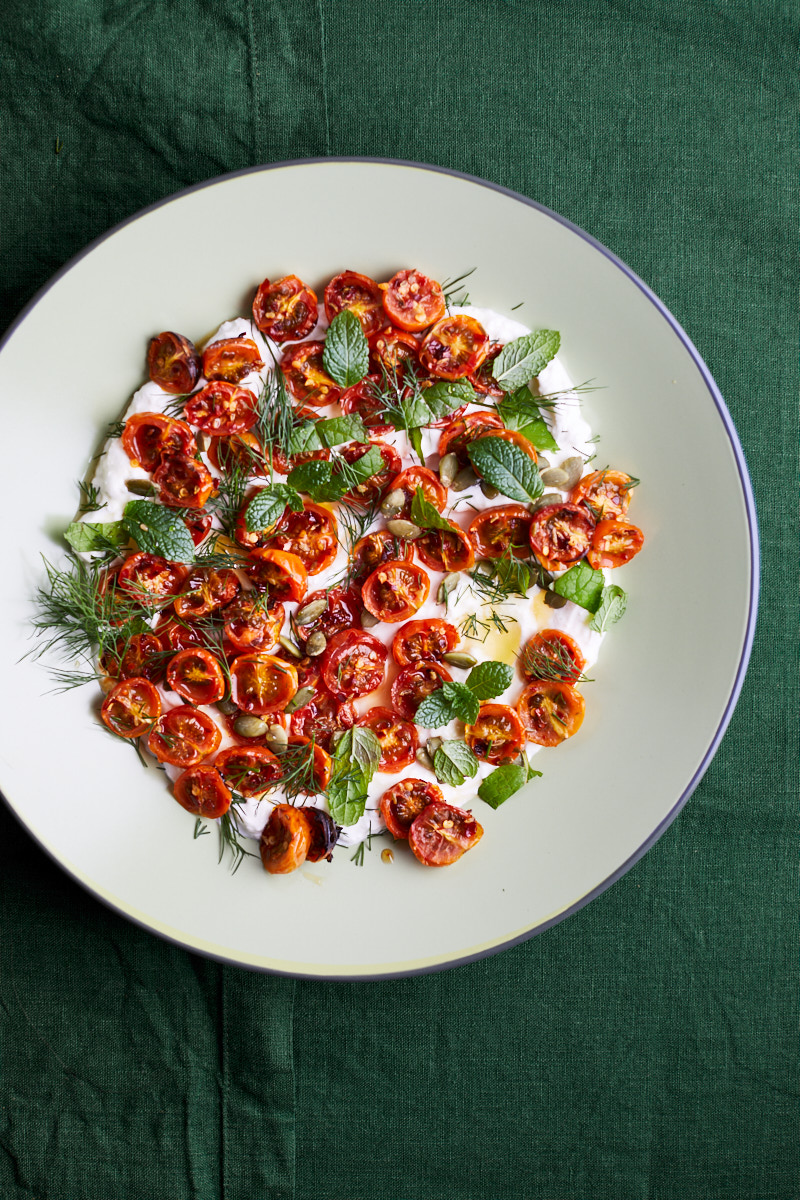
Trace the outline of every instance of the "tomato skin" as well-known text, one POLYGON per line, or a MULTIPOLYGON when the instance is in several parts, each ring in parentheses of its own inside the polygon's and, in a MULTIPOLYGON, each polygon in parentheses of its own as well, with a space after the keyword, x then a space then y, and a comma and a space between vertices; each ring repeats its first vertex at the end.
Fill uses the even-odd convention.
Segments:
POLYGON ((448 492, 437 476, 427 468, 421 466, 408 468, 402 471, 391 481, 388 490, 393 491, 398 490, 403 492, 405 498, 399 516, 404 519, 410 519, 412 502, 417 488, 421 488, 425 498, 441 513, 447 501, 448 492))
MULTIPOLYGON (((322 746, 314 744, 313 749, 313 765, 312 769, 313 783, 311 788, 305 789, 308 794, 318 794, 325 791, 330 781, 332 766, 332 761, 330 756, 322 746)), ((307 746, 311 744, 310 739, 304 736, 291 734, 289 738, 289 747, 296 746, 307 746)))
POLYGON ((420 352, 420 360, 423 367, 437 377, 452 380, 464 377, 472 373, 479 367, 489 348, 489 337, 476 319, 465 315, 444 316, 436 323, 423 340, 420 352))
POLYGON ((556 629, 545 629, 534 635, 527 643, 519 659, 520 668, 525 680, 546 679, 555 678, 560 682, 573 683, 578 680, 585 666, 585 659, 577 643, 568 634, 556 629))
POLYGON ((471 465, 467 450, 468 444, 483 434, 494 434, 505 429, 502 420, 496 413, 482 411, 452 417, 443 430, 440 438, 438 450, 440 458, 451 452, 455 454, 461 467, 466 467, 471 465))
POLYGON ((269 874, 280 875, 290 873, 299 867, 306 860, 311 838, 310 824, 303 808, 285 804, 275 806, 261 835, 259 846, 263 867, 269 874))
POLYGON ((155 633, 133 635, 128 639, 120 641, 113 651, 107 651, 100 659, 100 669, 110 678, 117 680, 136 678, 145 678, 155 682, 163 676, 165 668, 162 643, 155 633))
POLYGON ((454 650, 460 639, 456 627, 440 618, 431 618, 422 620, 413 620, 401 626, 395 635, 392 644, 392 654, 397 664, 402 667, 422 662, 439 662, 444 654, 454 650))
POLYGON ((218 749, 221 739, 221 732, 212 719, 203 711, 190 706, 178 706, 164 713, 150 731, 147 742, 148 749, 160 762, 183 767, 195 766, 218 749))
POLYGON ((360 584, 378 567, 387 562, 401 558, 413 559, 413 548, 411 543, 400 541, 387 530, 378 530, 367 534, 356 543, 351 554, 351 577, 356 584, 360 584))
POLYGON ((527 685, 517 702, 516 709, 528 740, 542 746, 556 746, 579 730, 584 717, 585 705, 583 697, 570 683, 536 680, 527 685))
POLYGON ((346 700, 369 694, 377 689, 384 679, 387 650, 384 644, 366 630, 348 629, 336 634, 329 640, 322 658, 321 677, 330 692, 339 700, 346 700))
POLYGON ((583 558, 590 546, 594 527, 594 521, 582 507, 569 503, 547 505, 537 510, 532 519, 530 530, 530 545, 536 557, 546 570, 558 569, 572 565, 583 558))
POLYGON ((644 541, 642 530, 627 521, 616 519, 604 519, 598 523, 593 533, 591 545, 587 553, 587 558, 592 568, 614 568, 629 562, 642 548, 644 541))
POLYGON ((172 394, 181 394, 191 392, 200 375, 201 364, 199 355, 193 343, 182 335, 167 331, 154 336, 150 341, 147 354, 148 374, 150 379, 165 391, 172 394))
POLYGON ((503 348, 503 343, 496 342, 491 344, 483 360, 477 369, 469 375, 469 381, 478 393, 489 396, 494 399, 501 399, 506 395, 492 375, 492 364, 503 348))
POLYGON ((254 371, 261 369, 264 365, 257 346, 253 340, 245 337, 220 339, 206 347, 202 358, 203 374, 208 381, 222 381, 233 384, 238 384, 242 378, 254 371))
POLYGON ((381 379, 375 374, 369 374, 359 382, 342 392, 340 401, 344 415, 359 415, 365 427, 377 437, 382 437, 393 431, 394 426, 384 418, 384 403, 376 389, 381 379))
POLYGON ((419 341, 411 333, 394 330, 386 330, 370 338, 370 360, 378 374, 385 373, 392 382, 400 383, 409 367, 416 371, 419 367, 419 341))
POLYGON ((414 269, 406 269, 396 273, 385 287, 383 293, 383 302, 385 310, 393 324, 403 330, 412 331, 421 331, 441 320, 446 311, 444 294, 440 284, 414 269))
POLYGON ((466 811, 444 803, 432 803, 411 823, 408 836, 409 845, 416 858, 425 866, 439 867, 451 865, 479 842, 484 832, 482 826, 466 811))
POLYGON ((231 689, 233 702, 246 713, 261 716, 283 710, 298 689, 297 671, 288 663, 274 656, 260 652, 237 655, 231 667, 231 689))
POLYGON ((117 588, 131 596, 138 602, 146 607, 158 607, 159 603, 181 591, 188 573, 188 568, 183 564, 175 563, 144 551, 128 556, 119 569, 116 581, 117 588))
POLYGON ((632 477, 623 472, 611 470, 593 472, 583 477, 574 488, 570 496, 571 503, 585 506, 593 518, 597 521, 624 517, 629 507, 632 477))
POLYGON ((252 549, 249 554, 250 564, 246 569, 247 573, 257 590, 268 590, 271 598, 276 601, 302 601, 307 591, 308 572, 302 560, 295 554, 269 547, 252 549))
POLYGON ((479 760, 495 764, 511 761, 518 756, 525 741, 525 730, 518 711, 506 704, 494 703, 482 703, 475 724, 465 726, 465 740, 479 760))
POLYGON ((329 813, 316 807, 307 806, 304 810, 311 827, 311 838, 307 858, 307 862, 318 862, 324 858, 328 861, 332 861, 332 854, 338 838, 339 830, 329 813))
POLYGON ((429 569, 444 572, 451 572, 469 570, 474 566, 475 556, 472 544, 467 534, 454 522, 450 520, 451 532, 440 530, 427 530, 414 542, 415 550, 419 558, 429 569))
POLYGON ((225 569, 201 569, 190 572, 185 582, 183 594, 176 596, 173 607, 178 617, 187 621, 199 620, 217 611, 230 603, 240 591, 240 582, 234 571, 225 569))
POLYGON ((249 430, 245 432, 224 437, 210 438, 207 453, 213 466, 224 474, 228 474, 238 468, 242 469, 249 475, 269 475, 269 464, 266 460, 261 445, 256 437, 249 430))
POLYGON ((256 398, 250 390, 222 381, 215 381, 207 384, 190 398, 184 408, 184 416, 187 423, 214 437, 227 436, 247 431, 254 425, 257 419, 256 398))
POLYGON ((358 317, 365 335, 369 338, 387 326, 388 320, 383 307, 381 290, 378 284, 370 277, 351 271, 344 271, 330 280, 325 289, 324 296, 324 309, 329 322, 337 315, 346 309, 353 312, 358 317))
POLYGON ((285 608, 281 602, 269 602, 266 606, 262 606, 250 591, 238 595, 223 611, 224 635, 236 650, 248 652, 270 650, 276 644, 285 620, 285 608))
POLYGON ((215 480, 203 463, 187 455, 180 454, 163 458, 153 475, 153 481, 159 488, 159 499, 167 506, 202 509, 213 493, 215 486, 215 480))
POLYGON ((414 721, 416 712, 423 700, 447 682, 452 682, 452 675, 437 661, 418 661, 401 669, 391 685, 391 700, 394 708, 406 721, 414 721))
POLYGON ((276 281, 264 280, 258 289, 252 307, 254 321, 260 332, 275 342, 300 341, 313 332, 318 320, 318 305, 316 293, 295 275, 289 275, 276 281))
POLYGON ((131 677, 120 682, 108 693, 101 707, 101 718, 106 726, 116 735, 126 738, 133 738, 141 736, 149 731, 160 717, 162 709, 160 696, 153 684, 148 679, 141 677, 131 677))
POLYGON ((176 652, 183 649, 195 646, 208 646, 208 640, 201 627, 195 627, 181 622, 176 619, 170 608, 163 609, 154 631, 160 642, 163 650, 176 652))
POLYGON ((195 437, 187 423, 159 413, 137 413, 127 418, 121 440, 122 446, 132 465, 151 473, 158 467, 163 458, 178 454, 193 455, 196 451, 195 437))
POLYGON ((408 840, 409 830, 415 818, 433 803, 444 804, 443 794, 437 785, 415 777, 407 777, 390 787, 382 796, 380 802, 380 811, 385 824, 396 840, 408 840))
POLYGON ((197 647, 180 650, 170 662, 167 671, 167 685, 184 699, 196 705, 208 705, 216 703, 224 697, 226 689, 225 677, 218 660, 207 649, 197 647))
POLYGON ((414 762, 419 744, 417 729, 411 722, 402 719, 390 709, 383 707, 376 707, 356 721, 357 726, 370 729, 376 735, 381 747, 381 755, 378 770, 389 773, 400 771, 414 762))
POLYGON ((362 608, 360 597, 354 588, 346 589, 339 587, 328 590, 323 590, 308 594, 304 603, 309 604, 326 597, 327 607, 318 618, 303 625, 295 625, 294 631, 298 644, 303 647, 312 633, 321 632, 328 639, 343 630, 360 627, 360 615, 362 608))
POLYGON ((468 533, 477 554, 484 558, 495 559, 502 557, 509 549, 516 558, 528 558, 530 551, 530 529, 533 515, 524 505, 513 503, 486 509, 476 515, 469 526, 468 533))
POLYGON ((312 700, 291 714, 290 727, 292 734, 311 740, 328 752, 331 751, 333 737, 336 732, 351 728, 356 722, 356 712, 351 703, 340 701, 330 693, 326 687, 320 687, 312 700))
POLYGON ((282 771, 280 761, 276 755, 264 746, 231 746, 221 751, 215 759, 214 766, 230 789, 245 798, 255 798, 272 789, 280 779, 282 771))
POLYGON ((199 546, 206 538, 211 528, 212 522, 212 514, 200 510, 185 515, 183 519, 195 546, 199 546))
POLYGON ((282 551, 290 553, 301 561, 308 575, 317 575, 333 563, 338 552, 337 519, 330 510, 310 501, 306 501, 302 512, 295 512, 287 508, 277 525, 271 543, 282 551))
POLYGON ((283 354, 280 365, 290 392, 299 402, 316 407, 323 407, 339 400, 342 391, 325 371, 323 365, 324 341, 308 341, 289 347, 283 354))
POLYGON ((232 797, 230 791, 215 767, 201 764, 189 768, 175 781, 174 788, 175 799, 186 810, 196 816, 214 819, 221 817, 230 807, 232 797))
POLYGON ((365 581, 362 587, 362 598, 366 609, 380 621, 395 623, 407 620, 419 610, 427 599, 430 589, 430 579, 425 569, 407 559, 391 561, 377 568, 365 581))
POLYGON ((364 508, 379 501, 386 492, 390 484, 400 469, 401 461, 399 454, 391 445, 376 439, 368 443, 353 443, 339 448, 340 456, 350 464, 357 462, 373 447, 378 449, 383 460, 383 468, 367 480, 348 491, 343 498, 343 503, 364 508))

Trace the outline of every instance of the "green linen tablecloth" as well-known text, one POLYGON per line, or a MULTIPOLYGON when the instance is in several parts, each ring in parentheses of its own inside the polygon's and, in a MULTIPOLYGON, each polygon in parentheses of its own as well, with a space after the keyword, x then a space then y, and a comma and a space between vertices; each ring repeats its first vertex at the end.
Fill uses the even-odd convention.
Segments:
POLYGON ((751 667, 730 731, 695 796, 653 850, 608 892, 562 924, 500 956, 440 974, 374 984, 327 984, 254 975, 177 950, 107 911, 65 877, 2 810, 3 914, 1 1001, 0 1196, 7 1200, 778 1200, 800 1197, 796 1127, 796 986, 797 732, 795 559, 795 129, 798 13, 790 0, 528 0, 288 0, 170 0, 6 0, 2 16, 3 225, 2 324, 75 252, 118 220, 182 187, 239 167, 309 156, 389 156, 457 168, 516 190, 567 216, 621 256, 661 296, 697 345, 726 396, 750 465, 761 519, 764 596, 751 667))

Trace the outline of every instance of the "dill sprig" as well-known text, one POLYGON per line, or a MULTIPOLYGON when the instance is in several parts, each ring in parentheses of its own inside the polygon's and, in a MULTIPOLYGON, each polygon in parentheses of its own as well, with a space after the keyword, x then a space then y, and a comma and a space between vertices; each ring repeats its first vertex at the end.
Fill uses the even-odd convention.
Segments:
MULTIPOLYGON (((226 852, 232 856, 231 873, 235 874, 246 857, 259 857, 258 855, 246 849, 240 839, 240 831, 235 818, 235 806, 242 801, 234 800, 230 809, 218 819, 219 851, 218 863, 222 862, 226 852)), ((199 835, 195 829, 195 838, 199 835)))
POLYGON ((252 430, 265 451, 273 447, 277 448, 285 457, 289 458, 293 431, 302 421, 288 391, 284 374, 273 352, 273 370, 267 374, 260 392, 257 397, 257 419, 252 430))
POLYGON ((105 434, 104 440, 119 438, 121 437, 125 429, 126 422, 122 420, 114 420, 109 422, 105 434))
POLYGON ((484 602, 493 605, 505 603, 512 596, 525 597, 533 581, 530 565, 512 555, 508 550, 503 555, 497 559, 481 560, 469 574, 472 588, 484 602))
POLYGON ((493 628, 500 633, 507 633, 512 625, 518 623, 517 618, 509 614, 501 613, 495 609, 491 609, 488 614, 480 616, 476 613, 471 613, 464 617, 458 626, 463 636, 471 640, 485 642, 493 628))
POLYGON ((224 531, 229 537, 233 537, 238 516, 243 504, 250 476, 242 464, 237 461, 232 463, 229 469, 221 474, 216 494, 207 501, 206 508, 217 517, 224 531))
POLYGON ((104 507, 99 498, 100 494, 98 489, 92 482, 78 481, 80 496, 79 513, 85 514, 97 511, 104 507))
POLYGON ((279 752, 282 771, 281 777, 278 783, 288 802, 293 803, 301 796, 321 794, 322 789, 317 786, 314 773, 315 757, 315 742, 313 738, 307 743, 290 744, 279 752))
POLYGON ((524 674, 531 679, 572 684, 594 682, 583 673, 575 674, 575 661, 567 648, 559 641, 554 639, 538 646, 529 642, 520 655, 521 665, 524 674))
POLYGON ((374 498, 365 508, 355 508, 341 504, 337 513, 338 521, 337 539, 349 555, 352 555, 355 546, 367 533, 376 519, 380 506, 378 498, 374 498))
POLYGON ((173 395, 163 406, 163 411, 165 415, 175 419, 182 419, 183 413, 186 403, 190 397, 191 393, 173 395))
POLYGON ((453 306, 463 306, 471 303, 468 291, 461 286, 465 280, 474 274, 476 268, 474 267, 451 280, 449 278, 444 280, 441 285, 444 294, 445 304, 448 311, 453 306))

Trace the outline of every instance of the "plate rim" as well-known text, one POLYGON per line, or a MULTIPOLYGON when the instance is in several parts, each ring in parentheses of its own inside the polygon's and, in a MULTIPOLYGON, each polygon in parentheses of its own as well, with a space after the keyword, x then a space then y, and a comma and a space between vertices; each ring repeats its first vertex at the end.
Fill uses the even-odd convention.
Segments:
POLYGON ((603 255, 631 281, 662 316, 692 359, 715 405, 730 443, 743 495, 749 542, 749 586, 747 618, 740 656, 731 691, 716 730, 696 770, 670 810, 645 840, 616 870, 568 906, 528 929, 496 944, 457 957, 398 970, 345 973, 321 973, 249 963, 194 945, 153 926, 97 891, 45 845, 8 798, 0 791, 2 802, 43 853, 94 899, 135 926, 181 949, 227 965, 262 974, 336 982, 378 981, 429 974, 475 962, 519 945, 558 924, 596 899, 631 869, 663 835, 693 794, 716 754, 739 699, 750 660, 757 622, 760 587, 760 549, 756 503, 742 446, 728 407, 707 365, 685 330, 659 297, 622 259, 574 222, 537 201, 502 185, 453 168, 411 160, 372 156, 319 156, 266 163, 242 168, 192 184, 135 211, 90 241, 64 263, 34 294, 0 337, 0 353, 46 294, 85 257, 118 232, 151 213, 185 197, 233 179, 283 168, 327 164, 365 164, 409 168, 453 177, 490 190, 522 203, 555 221, 603 255))

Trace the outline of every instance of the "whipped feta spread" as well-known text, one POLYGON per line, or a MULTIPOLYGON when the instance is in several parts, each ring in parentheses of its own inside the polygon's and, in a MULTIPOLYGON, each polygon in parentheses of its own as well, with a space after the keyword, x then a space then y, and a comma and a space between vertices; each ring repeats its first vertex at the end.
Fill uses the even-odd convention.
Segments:
MULTIPOLYGON (((534 585, 527 597, 513 597, 496 608, 506 627, 505 633, 493 624, 478 625, 480 637, 466 636, 461 625, 473 614, 479 622, 491 616, 492 606, 485 604, 466 575, 444 604, 437 599, 443 574, 428 569, 431 581, 429 598, 412 619, 441 618, 458 628, 462 636, 458 647, 481 661, 497 660, 512 664, 531 637, 542 629, 559 629, 575 640, 590 667, 596 662, 603 635, 589 629, 591 615, 570 601, 558 609, 545 606, 543 590, 534 585)), ((538 375, 539 394, 556 397, 554 405, 542 413, 560 449, 545 454, 549 466, 556 466, 576 455, 588 460, 593 456, 592 432, 582 414, 580 400, 558 355, 538 375)), ((462 809, 472 804, 481 780, 495 768, 481 761, 476 776, 457 787, 438 782, 434 773, 418 762, 398 772, 376 772, 370 784, 365 812, 358 822, 341 830, 338 845, 352 847, 386 829, 378 807, 384 791, 404 777, 415 777, 438 785, 446 802, 462 809)), ((118 437, 107 441, 92 481, 102 507, 91 515, 91 521, 109 522, 121 519, 125 505, 134 497, 127 485, 130 480, 150 480, 147 472, 132 465, 118 437)), ((258 392, 284 350, 264 337, 252 321, 239 318, 223 323, 206 344, 233 337, 248 337, 258 345, 265 366, 241 379, 239 386, 258 392)), ((231 812, 243 836, 258 839, 275 805, 285 801, 278 788, 259 798, 239 802, 231 812)), ((479 511, 510 502, 501 496, 489 500, 477 485, 461 493, 450 492, 443 515, 466 529, 479 511)), ((492 341, 506 343, 532 331, 505 315, 476 306, 451 307, 451 314, 463 313, 479 321, 492 341)), ((123 419, 141 412, 162 412, 175 397, 150 381, 135 393, 123 419)), ((398 669, 389 653, 386 678, 378 691, 352 701, 359 717, 379 706, 391 708, 390 685, 398 669)), ((341 544, 335 561, 324 571, 309 577, 309 593, 332 585, 348 565, 348 551, 341 544)), ((381 434, 381 440, 395 447, 403 469, 419 464, 404 430, 381 434)), ((425 465, 437 472, 440 429, 430 427, 421 431, 425 465)), ((402 623, 378 623, 368 631, 389 647, 402 623)), ((510 687, 492 702, 514 705, 525 683, 517 671, 510 687)), ((223 733, 219 751, 234 744, 216 707, 204 707, 223 733)), ((186 702, 163 684, 158 686, 164 711, 186 702)), ((464 725, 457 721, 435 731, 439 738, 462 738, 464 725)), ((305 340, 319 340, 329 325, 321 305, 318 324, 305 340)), ((470 670, 448 666, 454 681, 465 680, 470 670)), ((290 633, 289 616, 301 605, 285 602, 286 616, 285 633, 290 633)), ((174 781, 183 770, 165 763, 166 774, 174 781)), ((337 415, 338 405, 316 410, 321 416, 337 415)), ((324 797, 309 797, 306 803, 325 808, 324 797)), ((543 748, 529 742, 524 749, 529 757, 543 748)), ((244 573, 237 572, 244 589, 252 586, 244 573)), ((207 382, 201 377, 194 390, 198 390, 207 382)), ((465 412, 479 411, 479 406, 469 406, 465 412)), ((383 527, 379 518, 372 528, 383 527)), ((204 454, 203 461, 215 473, 204 454)))

